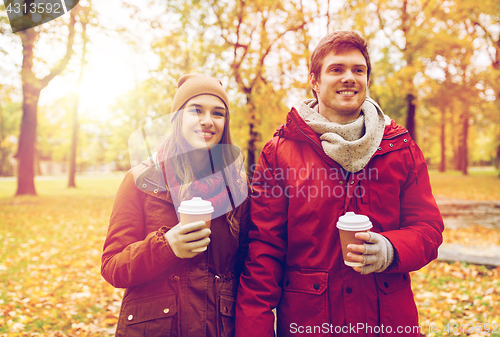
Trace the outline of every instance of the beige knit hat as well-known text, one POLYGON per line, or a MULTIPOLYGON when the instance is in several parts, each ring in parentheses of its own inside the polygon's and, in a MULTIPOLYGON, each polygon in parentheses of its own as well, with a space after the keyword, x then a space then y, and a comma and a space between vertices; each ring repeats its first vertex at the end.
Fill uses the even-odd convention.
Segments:
POLYGON ((205 94, 213 95, 221 99, 228 109, 228 96, 224 89, 220 80, 216 78, 211 78, 199 73, 191 73, 182 76, 178 81, 178 88, 173 100, 171 112, 172 112, 171 120, 173 120, 177 114, 177 113, 185 103, 193 97, 205 94))

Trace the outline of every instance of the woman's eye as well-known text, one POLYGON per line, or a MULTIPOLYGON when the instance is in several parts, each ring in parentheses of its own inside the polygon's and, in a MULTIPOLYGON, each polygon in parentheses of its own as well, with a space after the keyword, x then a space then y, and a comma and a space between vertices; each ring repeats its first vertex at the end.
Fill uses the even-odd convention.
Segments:
POLYGON ((193 108, 193 109, 188 110, 191 112, 189 113, 198 114, 202 112, 200 111, 202 110, 198 109, 193 108))
POLYGON ((224 117, 224 113, 217 111, 213 113, 215 114, 213 115, 220 117, 224 117))

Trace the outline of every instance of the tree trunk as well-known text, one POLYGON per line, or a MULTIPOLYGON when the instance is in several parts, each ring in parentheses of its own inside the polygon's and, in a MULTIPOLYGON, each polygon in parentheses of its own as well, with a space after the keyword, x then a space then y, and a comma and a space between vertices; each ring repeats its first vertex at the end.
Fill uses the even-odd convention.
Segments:
POLYGON ((469 120, 469 116, 468 112, 464 112, 461 117, 462 130, 460 138, 460 171, 461 169, 463 175, 468 175, 468 138, 469 120))
POLYGON ((34 167, 37 121, 37 108, 41 90, 46 87, 53 78, 62 72, 68 63, 73 53, 72 47, 74 41, 76 17, 75 11, 70 11, 70 18, 68 38, 65 55, 57 65, 42 79, 37 78, 33 71, 33 62, 34 56, 33 52, 38 34, 34 29, 28 29, 18 33, 21 38, 23 50, 23 58, 21 70, 21 76, 23 95, 23 115, 21 123, 18 148, 16 156, 18 161, 18 183, 16 195, 36 195, 34 180, 34 167))
MULTIPOLYGON (((4 149, 0 148, 0 176, 3 176, 4 168, 5 163, 7 159, 8 153, 9 152, 4 149)), ((3 112, 3 108, 1 102, 0 103, 0 143, 2 143, 6 136, 5 137, 4 129, 3 112)))
POLYGON ((441 133, 440 137, 441 145, 441 160, 439 168, 440 173, 441 172, 445 172, 446 170, 446 109, 442 109, 441 122, 441 133))
POLYGON ((72 136, 70 156, 69 174, 68 187, 76 187, 75 179, 76 171, 76 155, 77 149, 78 131, 79 127, 78 118, 78 110, 80 98, 80 95, 77 91, 76 95, 73 110, 73 121, 72 136))
POLYGON ((23 100, 23 114, 19 139, 17 156, 18 164, 18 183, 16 195, 21 195, 25 194, 32 195, 36 195, 36 192, 34 182, 34 166, 37 120, 37 107, 40 94, 40 91, 33 88, 23 88, 24 97, 23 100))
POLYGON ((255 107, 251 102, 251 98, 247 95, 247 102, 246 106, 250 115, 249 128, 249 136, 247 152, 247 163, 248 167, 247 171, 249 176, 250 183, 252 180, 255 169, 256 159, 256 143, 258 140, 259 133, 256 130, 255 111, 255 107))
POLYGON ((496 169, 499 169, 500 167, 500 144, 498 147, 497 145, 496 156, 495 165, 496 169))
POLYGON ((18 163, 17 195, 36 195, 34 180, 34 164, 36 136, 37 122, 37 109, 40 93, 39 81, 34 76, 32 72, 33 64, 33 51, 36 38, 36 34, 32 28, 21 33, 23 49, 23 60, 21 72, 23 95, 23 113, 20 130, 18 149, 16 156, 18 163))
POLYGON ((78 111, 80 99, 80 94, 79 90, 83 79, 84 69, 88 62, 86 60, 88 38, 86 32, 86 22, 82 20, 82 38, 83 42, 82 51, 82 55, 79 78, 78 79, 77 86, 78 90, 76 94, 75 99, 73 110, 73 122, 72 137, 70 159, 69 176, 68 187, 76 187, 75 179, 76 171, 76 161, 77 147, 79 126, 78 117, 78 111))
POLYGON ((411 94, 406 95, 407 107, 407 112, 406 129, 407 129, 409 133, 411 138, 416 142, 417 141, 416 128, 415 116, 416 112, 415 96, 411 94))

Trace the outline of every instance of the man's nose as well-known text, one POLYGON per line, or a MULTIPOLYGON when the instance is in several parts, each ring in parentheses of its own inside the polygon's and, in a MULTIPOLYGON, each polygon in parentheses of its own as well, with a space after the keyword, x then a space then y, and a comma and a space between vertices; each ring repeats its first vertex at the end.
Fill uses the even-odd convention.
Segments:
POLYGON ((355 78, 353 72, 349 70, 347 70, 344 74, 343 78, 341 80, 342 83, 349 84, 354 84, 355 82, 355 78))

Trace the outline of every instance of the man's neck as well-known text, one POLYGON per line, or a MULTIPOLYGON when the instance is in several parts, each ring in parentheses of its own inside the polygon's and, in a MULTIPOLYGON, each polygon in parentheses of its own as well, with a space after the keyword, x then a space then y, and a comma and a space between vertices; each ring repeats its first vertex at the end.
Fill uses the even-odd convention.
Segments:
POLYGON ((341 124, 345 124, 351 122, 355 120, 359 117, 361 112, 361 108, 356 112, 351 112, 341 113, 334 110, 320 103, 319 102, 318 109, 318 113, 324 117, 331 122, 341 124))

